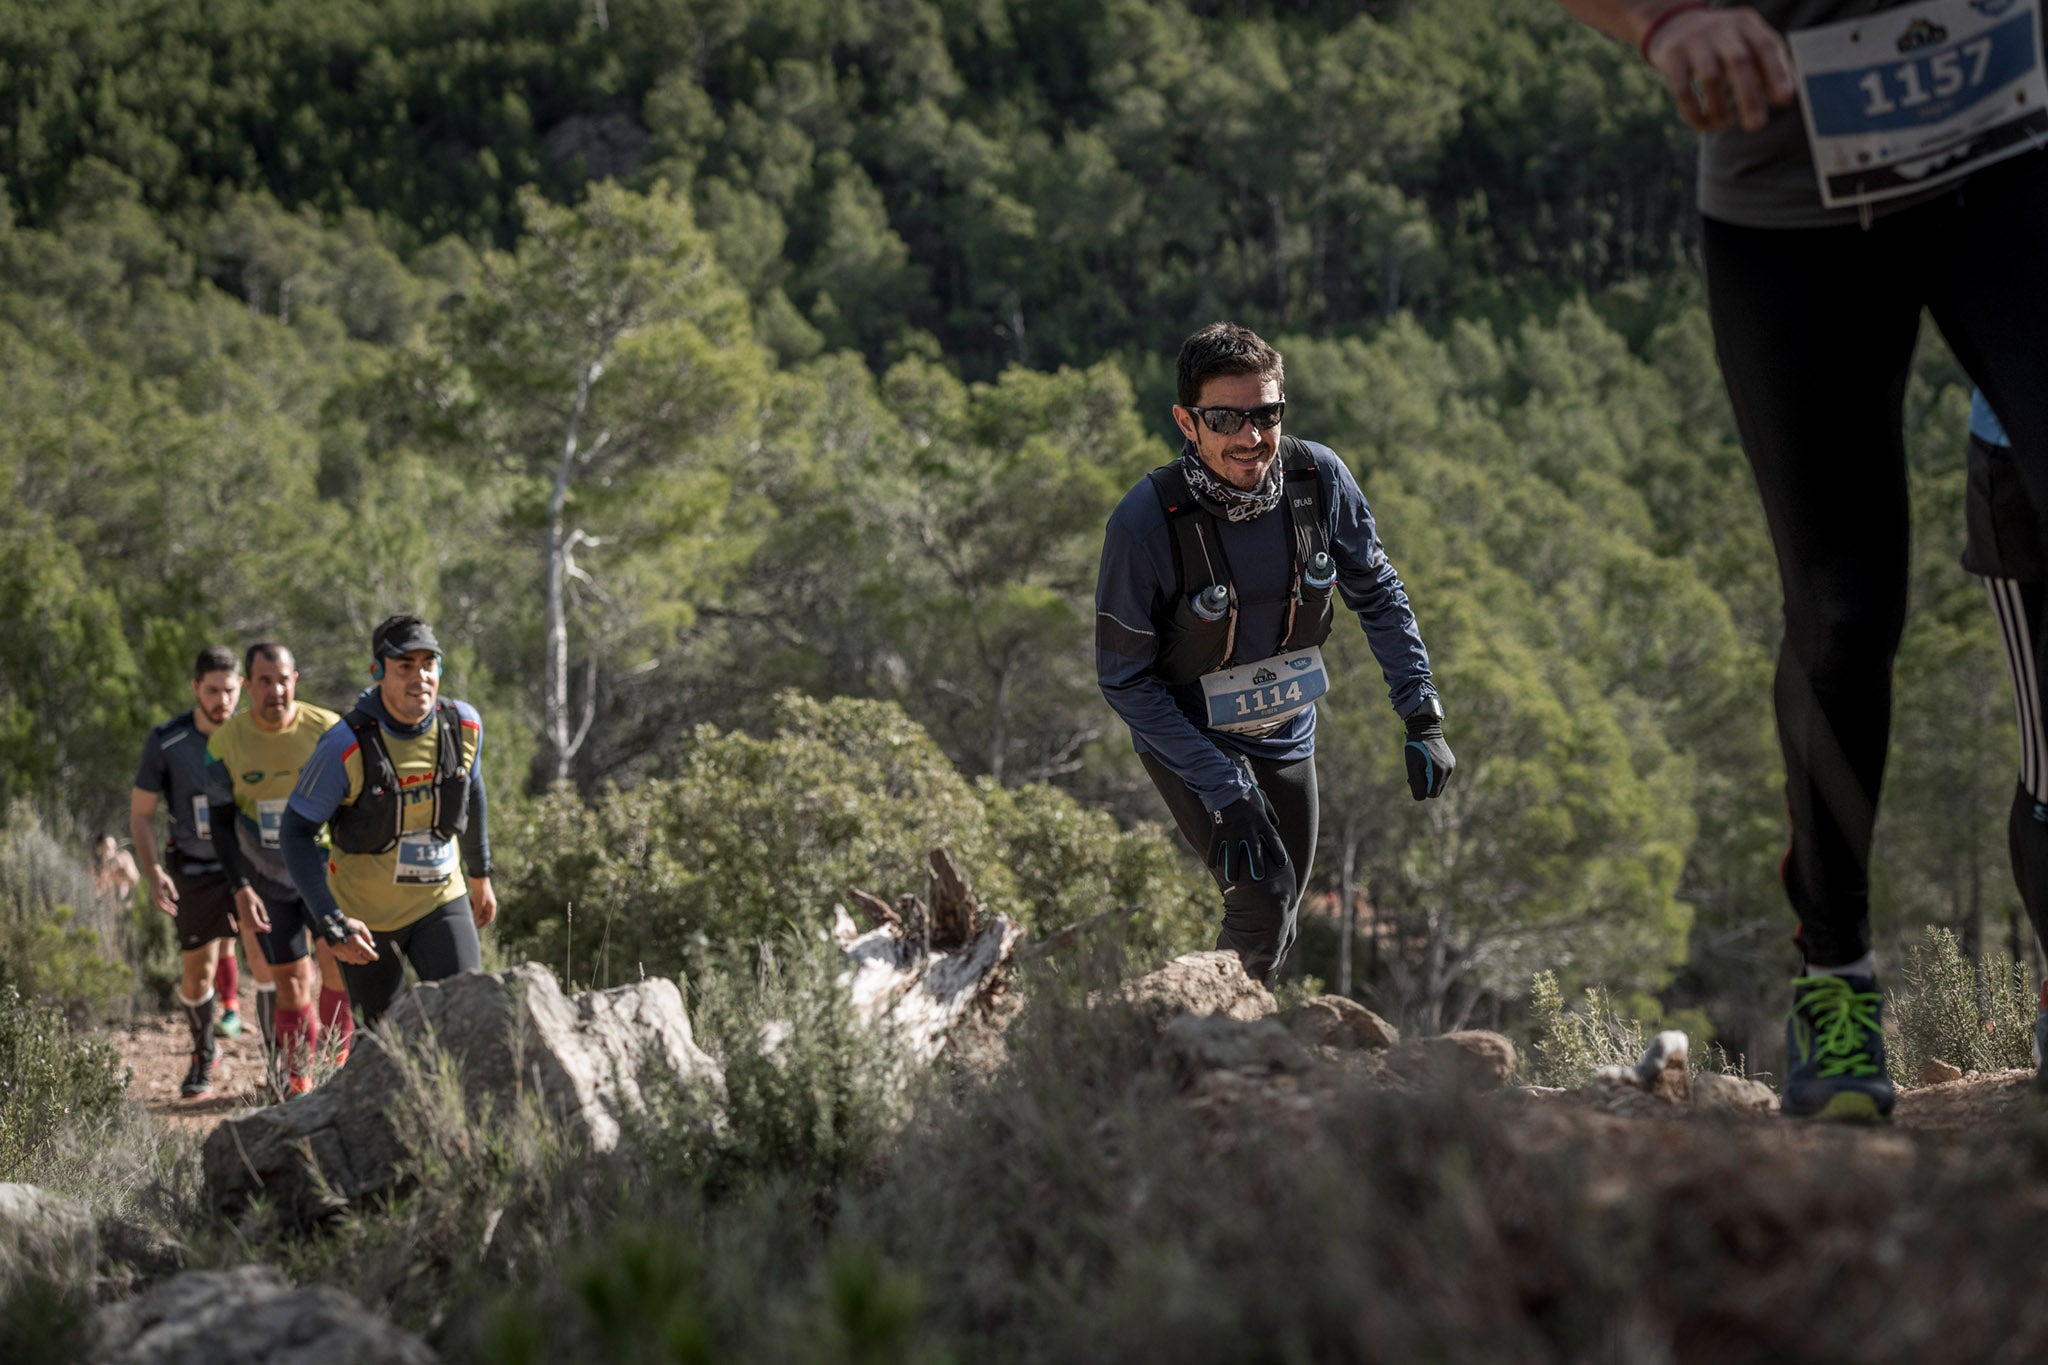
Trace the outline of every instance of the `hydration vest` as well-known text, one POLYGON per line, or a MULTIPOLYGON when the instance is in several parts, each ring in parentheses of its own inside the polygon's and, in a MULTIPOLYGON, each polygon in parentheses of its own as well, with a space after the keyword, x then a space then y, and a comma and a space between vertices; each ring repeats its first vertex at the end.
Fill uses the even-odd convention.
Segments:
MULTIPOLYGON (((361 758, 363 786, 356 802, 338 807, 328 822, 332 841, 338 851, 353 854, 381 854, 397 846, 402 833, 403 803, 397 774, 377 719, 358 706, 342 718, 355 736, 361 758)), ((432 789, 432 833, 444 840, 454 839, 467 827, 470 777, 462 762, 460 715, 452 701, 437 702, 437 753, 432 789)))
MULTIPOLYGON (((1160 500, 1169 527, 1176 583, 1172 599, 1155 624, 1161 642, 1154 671, 1171 686, 1190 684, 1205 674, 1241 661, 1235 655, 1239 595, 1233 583, 1215 517, 1198 502, 1177 462, 1154 470, 1148 475, 1160 500), (1204 620, 1194 610, 1193 597, 1217 583, 1229 589, 1226 615, 1215 621, 1204 620)), ((1285 634, 1277 652, 1284 653, 1322 644, 1334 622, 1333 585, 1317 588, 1306 585, 1303 573, 1310 559, 1329 548, 1321 487, 1313 457, 1301 441, 1284 435, 1278 443, 1283 475, 1282 499, 1290 520, 1292 589, 1285 634)))

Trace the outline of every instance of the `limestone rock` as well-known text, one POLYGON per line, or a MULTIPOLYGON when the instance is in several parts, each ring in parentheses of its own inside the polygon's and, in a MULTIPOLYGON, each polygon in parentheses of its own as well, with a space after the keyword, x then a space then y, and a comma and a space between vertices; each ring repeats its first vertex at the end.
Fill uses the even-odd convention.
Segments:
POLYGON ((330 1362, 377 1362, 381 1365, 431 1365, 438 1357, 415 1337, 372 1315, 350 1296, 329 1286, 295 1287, 271 1267, 250 1265, 227 1270, 183 1273, 136 1297, 99 1310, 94 1316, 95 1360, 102 1365, 326 1365, 330 1362))
POLYGON ((1203 1074, 1225 1070, 1271 1074, 1307 1072, 1313 1059, 1293 1034, 1274 1019, 1243 1021, 1220 1015, 1183 1015, 1170 1021, 1161 1033, 1161 1051, 1184 1084, 1203 1074))
POLYGON ((1961 1069, 1946 1061, 1934 1057, 1924 1065, 1917 1079, 1919 1085, 1933 1085, 1942 1084, 1962 1079, 1964 1074, 1961 1069))
POLYGON ((0 1183, 0 1296, 31 1274, 69 1282, 87 1279, 94 1273, 99 1253, 98 1235, 92 1214, 84 1205, 29 1184, 0 1183))
POLYGON ((1673 1104, 1689 1103, 1692 1098, 1692 1085, 1688 1069, 1689 1041, 1683 1031, 1665 1030, 1652 1040, 1637 1063, 1632 1066, 1611 1066, 1600 1068, 1588 1084, 1596 1090, 1611 1091, 1624 1089, 1633 1090, 1673 1104))
POLYGON ((1285 1012, 1280 1019, 1305 1044, 1352 1050, 1377 1050, 1390 1047, 1401 1042, 1398 1029, 1356 1001, 1344 996, 1326 995, 1307 1000, 1285 1012))
POLYGON ((548 1113, 594 1152, 609 1151, 618 1141, 621 1114, 642 1106, 642 1074, 665 1071, 689 1083, 722 1092, 723 1078, 715 1062, 696 1046, 676 983, 658 977, 602 992, 565 997, 546 968, 528 962, 506 973, 464 975, 421 985, 400 1000, 376 1032, 359 1032, 348 1064, 327 1084, 305 1096, 220 1123, 204 1145, 204 1170, 210 1202, 227 1217, 240 1217, 260 1195, 292 1223, 319 1221, 371 1196, 403 1188, 414 1162, 415 1098, 438 1056, 451 1062, 470 1115, 508 1111, 522 1093, 536 1094, 548 1113))
POLYGON ((1233 952, 1213 951, 1182 955, 1155 972, 1124 984, 1118 995, 1161 1029, 1174 1018, 1185 1015, 1218 1015, 1245 1022, 1275 1014, 1278 1005, 1269 991, 1246 973, 1238 956, 1233 952))
POLYGON ((1499 1090, 1515 1071, 1516 1055, 1512 1041, 1497 1033, 1480 1030, 1464 1030, 1436 1037, 1400 1043, 1383 1054, 1386 1067, 1394 1078, 1412 1084, 1436 1088, 1476 1091, 1499 1090))
POLYGON ((1693 1102, 1698 1108, 1747 1112, 1770 1112, 1776 1108, 1777 1096, 1767 1084, 1749 1078, 1712 1072, 1707 1072, 1693 1078, 1693 1102))

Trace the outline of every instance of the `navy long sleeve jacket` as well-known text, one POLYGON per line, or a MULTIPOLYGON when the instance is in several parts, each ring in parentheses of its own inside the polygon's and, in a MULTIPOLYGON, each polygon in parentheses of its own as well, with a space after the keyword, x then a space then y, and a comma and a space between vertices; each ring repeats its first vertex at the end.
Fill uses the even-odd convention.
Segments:
MULTIPOLYGON (((1312 706, 1272 735, 1256 738, 1209 730, 1199 684, 1171 688, 1155 671, 1160 623, 1168 619, 1177 590, 1170 530, 1150 479, 1142 480, 1125 496, 1108 521, 1097 583, 1097 672, 1103 695, 1130 729, 1137 752, 1150 754, 1190 785, 1213 812, 1248 794, 1248 781, 1229 751, 1280 761, 1298 761, 1314 751, 1315 710, 1312 706)), ((1329 448, 1304 441, 1315 462, 1341 599, 1357 614, 1384 677, 1394 710, 1405 717, 1435 695, 1429 660, 1403 584, 1384 551, 1364 495, 1349 470, 1329 448)), ((1246 522, 1216 521, 1240 604, 1235 662, 1254 661, 1278 650, 1283 640, 1293 575, 1289 516, 1284 505, 1246 522)))

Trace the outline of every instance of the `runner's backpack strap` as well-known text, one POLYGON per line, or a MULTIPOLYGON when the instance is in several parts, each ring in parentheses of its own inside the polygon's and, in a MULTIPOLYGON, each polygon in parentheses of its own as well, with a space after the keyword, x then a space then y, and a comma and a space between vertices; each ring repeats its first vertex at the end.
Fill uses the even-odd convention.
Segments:
POLYGON ((1282 653, 1319 645, 1327 639, 1334 622, 1333 582, 1315 588, 1306 579, 1307 568, 1317 555, 1328 552, 1329 538, 1323 487, 1314 458, 1304 443, 1290 436, 1281 436, 1279 450, 1283 471, 1283 496, 1289 516, 1292 559, 1293 589, 1282 653))
POLYGON ((354 737, 362 772, 362 785, 356 801, 338 807, 329 821, 330 836, 337 851, 354 854, 381 854, 396 846, 401 832, 402 808, 397 775, 377 719, 358 705, 342 717, 354 737))
POLYGON ((1150 471, 1148 476, 1160 501, 1168 525, 1173 554, 1176 597, 1189 597, 1215 584, 1230 584, 1229 570, 1211 514, 1200 505, 1177 462, 1150 471))
POLYGON ((1174 464, 1155 469, 1149 475, 1167 522, 1175 576, 1166 603, 1155 623, 1160 643, 1154 666, 1156 673, 1170 685, 1185 685, 1226 664, 1234 648, 1238 600, 1213 516, 1197 502, 1183 472, 1174 464), (1221 618, 1206 621, 1193 611, 1194 595, 1220 583, 1229 590, 1228 608, 1221 618))

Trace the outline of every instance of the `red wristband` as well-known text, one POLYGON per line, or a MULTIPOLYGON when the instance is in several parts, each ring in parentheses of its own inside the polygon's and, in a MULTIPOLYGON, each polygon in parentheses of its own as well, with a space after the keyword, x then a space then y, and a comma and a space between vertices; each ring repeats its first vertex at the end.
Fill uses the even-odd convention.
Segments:
POLYGON ((1639 42, 1639 52, 1645 62, 1650 63, 1650 46, 1655 37, 1668 22, 1685 13, 1708 10, 1711 6, 1704 0, 1681 0, 1657 15, 1646 28, 1639 42))

